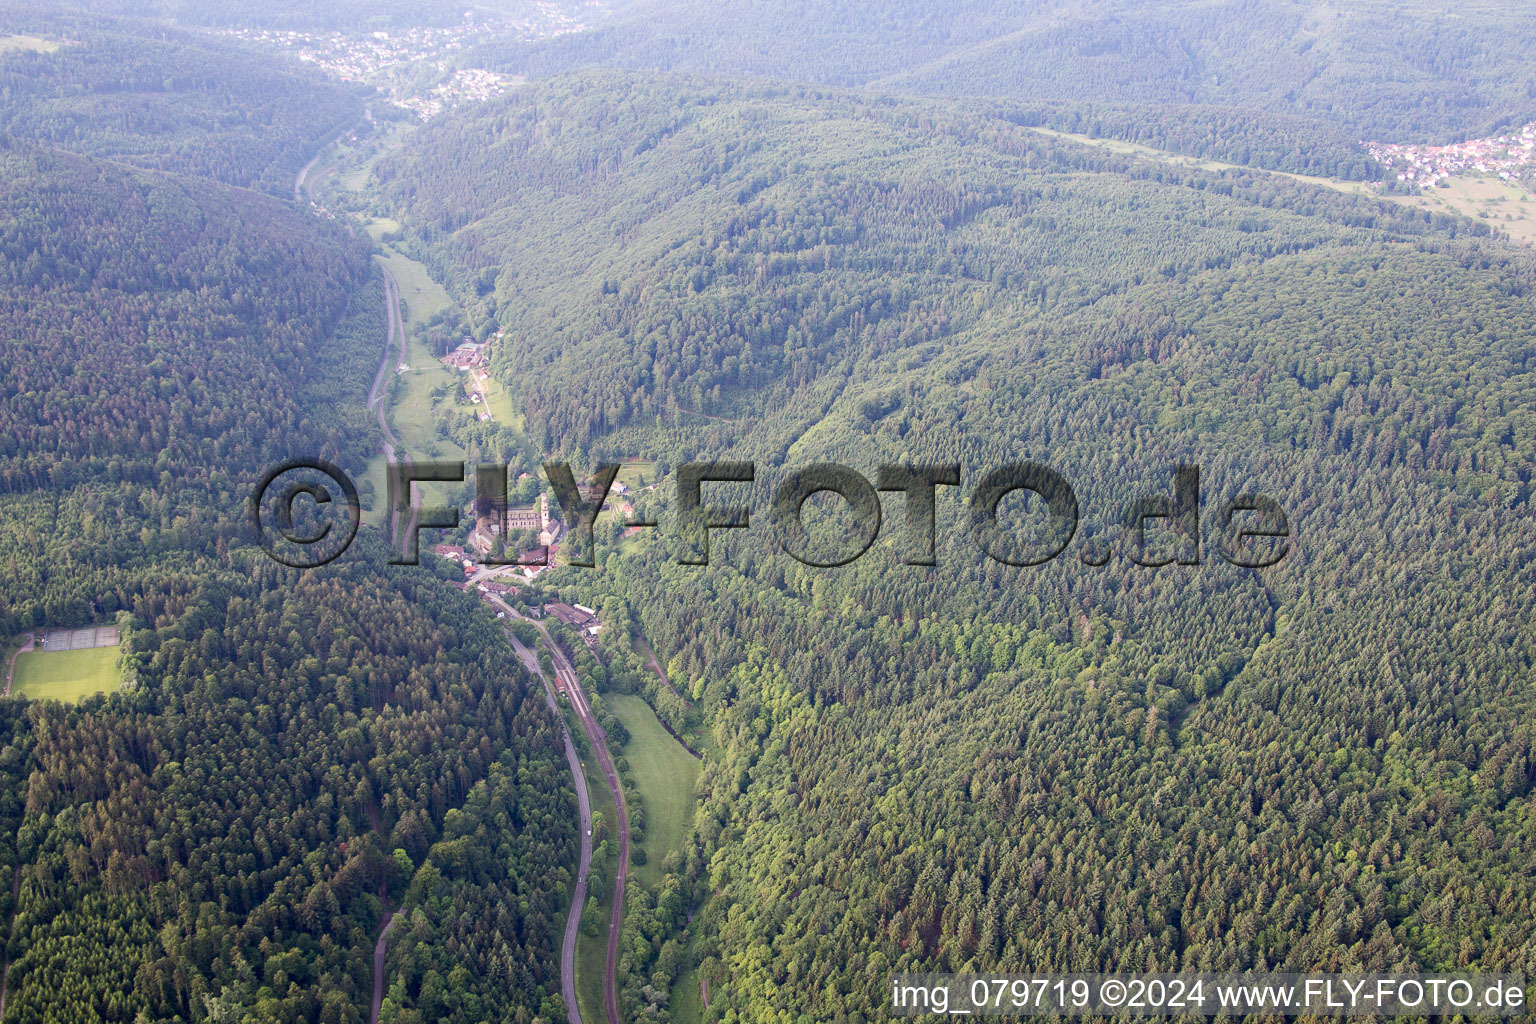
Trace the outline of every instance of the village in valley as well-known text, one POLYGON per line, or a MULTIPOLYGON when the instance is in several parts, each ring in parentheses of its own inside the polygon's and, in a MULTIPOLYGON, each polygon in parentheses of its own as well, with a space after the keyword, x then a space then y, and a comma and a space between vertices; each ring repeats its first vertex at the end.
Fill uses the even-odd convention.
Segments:
POLYGON ((1536 246, 1536 158, 1536 121, 1516 130, 1441 146, 1366 142, 1364 147, 1383 169, 1383 179, 1369 186, 1389 200, 1440 214, 1477 219, 1510 240, 1536 246))
POLYGON ((1386 171, 1386 183, 1396 182, 1423 188, 1445 185, 1451 178, 1484 175, 1495 177, 1508 184, 1521 184, 1530 189, 1536 189, 1536 121, 1514 132, 1441 146, 1402 144, 1366 143, 1367 151, 1386 171))
MULTIPOLYGON (((519 590, 501 581, 509 576, 530 582, 556 563, 563 526, 559 518, 551 515, 549 492, 543 490, 532 504, 516 508, 493 502, 487 507, 471 506, 468 510, 475 524, 464 544, 437 544, 433 553, 460 564, 467 584, 477 586, 483 592, 501 595, 516 595, 519 590), (531 539, 525 549, 515 554, 509 549, 519 536, 531 539)), ((440 358, 445 367, 468 374, 465 390, 477 408, 480 420, 492 420, 484 394, 489 381, 487 367, 491 343, 506 335, 500 330, 483 343, 469 338, 440 358)), ((655 482, 637 488, 621 479, 615 480, 599 512, 627 523, 633 512, 637 489, 653 490, 655 482)), ((625 525, 622 536, 627 539, 638 534, 641 528, 625 525)), ((528 484, 533 475, 524 471, 514 481, 520 486, 528 484)))
POLYGON ((280 53, 313 64, 339 80, 373 85, 392 105, 410 113, 417 121, 426 121, 456 106, 488 100, 522 83, 523 78, 468 64, 467 50, 496 38, 530 40, 583 31, 604 8, 594 0, 572 3, 536 0, 523 6, 518 15, 468 10, 459 24, 442 27, 391 27, 384 18, 371 32, 314 32, 294 30, 240 28, 221 33, 263 50, 280 53))

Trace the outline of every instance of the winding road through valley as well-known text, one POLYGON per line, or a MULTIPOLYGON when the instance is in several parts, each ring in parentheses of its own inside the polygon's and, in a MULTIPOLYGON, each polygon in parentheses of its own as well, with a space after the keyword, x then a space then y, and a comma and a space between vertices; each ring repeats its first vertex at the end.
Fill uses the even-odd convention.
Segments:
MULTIPOLYGON (((399 443, 389 424, 384 396, 393 358, 397 364, 406 362, 406 336, 399 308, 399 290, 393 274, 383 269, 388 330, 384 354, 369 393, 367 407, 376 413, 382 436, 381 445, 388 471, 395 461, 399 443)), ((394 912, 387 909, 374 951, 372 1000, 370 1023, 378 1024, 384 991, 387 939, 395 921, 394 912)), ((390 536, 399 539, 402 556, 412 532, 408 529, 403 535, 397 529, 399 510, 391 508, 389 515, 390 536)), ((411 526, 416 521, 413 510, 411 526)), ((307 170, 300 174, 300 183, 307 170)), ((578 1019, 570 1024, 581 1024, 578 1019)), ((375 820, 374 827, 377 832, 378 825, 375 820)))
MULTIPOLYGON (((619 854, 610 920, 604 980, 604 1002, 608 1024, 619 1024, 616 988, 616 960, 626 890, 629 855, 629 822, 618 775, 606 742, 606 735, 592 713, 573 666, 552 639, 543 623, 526 619, 495 595, 487 595, 491 602, 510 617, 530 622, 545 637, 559 685, 568 695, 595 754, 616 807, 619 854)), ((555 688, 544 674, 537 655, 508 631, 509 638, 524 667, 543 682, 546 702, 561 726, 567 760, 575 782, 579 815, 580 849, 576 881, 562 939, 561 964, 561 990, 567 1009, 567 1024, 583 1024, 576 992, 575 967, 581 915, 586 902, 593 849, 590 797, 582 762, 556 698, 555 688)), ((385 290, 387 330, 384 352, 368 395, 367 408, 376 415, 386 467, 410 461, 389 422, 387 393, 394 367, 408 363, 408 341, 401 311, 399 282, 387 268, 382 268, 385 290)), ((384 991, 387 940, 397 918, 388 911, 375 946, 371 1023, 378 1024, 384 991)), ((400 529, 401 509, 391 507, 387 518, 390 536, 404 558, 418 519, 414 506, 404 531, 400 529)), ((301 199, 306 179, 318 156, 300 172, 295 182, 295 199, 301 199)))
MULTIPOLYGON (((619 856, 610 916, 603 989, 607 1024, 620 1024, 616 990, 616 962, 626 892, 630 837, 627 809, 617 771, 607 745, 606 734, 593 715, 573 666, 548 632, 544 623, 526 618, 497 596, 488 595, 490 601, 500 610, 532 624, 542 634, 550 652, 555 674, 567 694, 593 750, 616 807, 617 820, 615 829, 619 842, 619 856)), ((562 981, 564 985, 567 964, 574 966, 575 941, 569 917, 567 927, 567 951, 562 958, 562 981)), ((585 838, 584 828, 584 863, 590 858, 590 840, 585 838)), ((578 772, 578 792, 585 794, 585 778, 578 772)), ((577 1016, 569 1024, 580 1024, 577 1016)))
POLYGON ((576 882, 565 926, 560 963, 562 996, 566 1004, 568 1024, 582 1024, 576 992, 575 977, 576 948, 582 911, 586 902, 592 849, 590 801, 583 768, 565 719, 560 712, 552 686, 544 674, 536 655, 524 645, 508 629, 508 636, 518 657, 530 674, 540 679, 544 686, 545 698, 550 710, 560 724, 568 763, 575 781, 579 812, 580 852, 576 882))

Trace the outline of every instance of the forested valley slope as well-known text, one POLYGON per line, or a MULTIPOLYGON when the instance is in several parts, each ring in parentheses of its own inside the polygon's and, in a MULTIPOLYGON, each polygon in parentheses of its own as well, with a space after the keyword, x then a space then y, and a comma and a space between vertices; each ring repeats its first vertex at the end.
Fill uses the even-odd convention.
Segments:
POLYGON ((558 1019, 558 931, 576 854, 575 802, 560 754, 558 726, 486 611, 427 569, 390 568, 378 534, 366 530, 353 557, 307 574, 279 567, 251 542, 244 504, 263 468, 283 458, 318 455, 359 472, 379 441, 364 402, 386 338, 383 282, 363 235, 281 198, 304 159, 362 105, 347 89, 205 40, 171 42, 139 25, 68 22, 51 35, 71 45, 0 54, 6 133, 0 150, 0 530, 0 626, 7 638, 19 631, 107 623, 121 628, 123 689, 77 702, 1 701, 0 909, 5 944, 4 1021, 368 1021, 374 945, 386 914, 394 910, 396 1021, 558 1019))
MULTIPOLYGON (((683 978, 708 980, 707 1020, 873 1020, 892 970, 1529 970, 1532 964, 1532 614, 1533 260, 1481 226, 1244 170, 1213 173, 1130 158, 1039 134, 999 107, 649 75, 567 75, 426 127, 376 173, 410 246, 507 332, 492 358, 544 450, 588 465, 618 458, 754 460, 758 482, 714 493, 765 514, 784 469, 835 459, 873 478, 881 462, 959 462, 964 486, 940 491, 937 567, 906 566, 885 538, 852 566, 813 570, 772 549, 762 528, 715 533, 708 569, 676 566, 664 536, 599 551, 599 570, 560 569, 564 594, 624 602, 719 743, 705 763, 691 845, 668 869, 688 896, 635 907, 627 924, 628 1014, 666 1020, 683 978), (1050 565, 1015 569, 987 559, 966 534, 963 500, 984 470, 1029 457, 1069 479, 1085 511, 1077 541, 1050 565), (1138 566, 1120 523, 1133 497, 1172 493, 1176 465, 1201 467, 1200 565, 1138 566), (1228 565, 1217 510, 1240 492, 1269 494, 1288 515, 1289 555, 1265 571, 1228 565)), ((638 509, 669 515, 669 487, 638 509)), ((1160 558, 1194 542, 1163 533, 1160 558)))

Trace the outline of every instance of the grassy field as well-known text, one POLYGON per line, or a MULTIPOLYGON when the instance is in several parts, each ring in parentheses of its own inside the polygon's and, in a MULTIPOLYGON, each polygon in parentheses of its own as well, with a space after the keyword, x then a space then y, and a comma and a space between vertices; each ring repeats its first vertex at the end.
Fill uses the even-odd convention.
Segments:
POLYGON ((20 654, 16 661, 12 693, 34 699, 55 699, 67 702, 77 701, 93 694, 116 689, 121 684, 118 669, 119 647, 105 647, 80 650, 49 652, 37 650, 20 654))
POLYGON ((1363 183, 1259 168, 1194 157, 1114 139, 1100 138, 1037 127, 1031 129, 1042 134, 1074 141, 1113 152, 1187 166, 1213 172, 1224 170, 1256 170, 1289 178, 1297 181, 1354 194, 1373 194, 1363 183))
POLYGON ((387 246, 385 252, 378 257, 383 265, 394 275, 399 286, 407 325, 411 326, 424 321, 436 313, 449 307, 452 301, 445 289, 432 279, 426 267, 387 246))
POLYGON ((1448 188, 1428 188, 1420 196, 1399 198, 1401 202, 1438 212, 1459 214, 1484 221, 1493 227, 1508 232, 1512 239, 1527 244, 1536 244, 1536 201, 1524 190, 1492 177, 1448 178, 1448 188))
POLYGON ((486 376, 484 391, 488 410, 499 424, 516 429, 521 429, 521 422, 515 411, 510 395, 505 387, 493 377, 486 376))
POLYGON ((18 51, 30 51, 42 53, 51 53, 57 51, 60 47, 60 43, 33 36, 16 34, 0 35, 0 54, 18 51))
MULTIPOLYGON (((1386 200, 1450 215, 1460 215, 1479 220, 1508 233, 1514 241, 1536 246, 1536 199, 1521 188, 1487 176, 1448 179, 1448 188, 1429 188, 1420 196, 1379 195, 1362 183, 1275 171, 1264 171, 1306 183, 1354 194, 1373 195, 1386 200)), ((1251 168, 1167 152, 1132 143, 1036 128, 1037 132, 1071 140, 1119 153, 1213 171, 1251 168)))
POLYGON ((632 867, 630 877, 639 885, 652 888, 662 880, 662 861, 669 852, 681 848, 690 826, 696 802, 694 788, 701 766, 664 728, 648 704, 641 697, 610 693, 604 699, 631 737, 622 752, 628 763, 647 817, 643 845, 646 855, 646 864, 632 867))
POLYGON ((636 459, 632 461, 627 460, 622 463, 617 479, 633 490, 656 482, 658 475, 654 461, 636 459))
POLYGON ((360 147, 349 147, 341 155, 343 169, 336 179, 340 187, 352 192, 361 192, 368 185, 374 166, 380 157, 397 149, 414 130, 415 126, 395 126, 378 144, 371 155, 363 159, 360 147))
MULTIPOLYGON (((474 415, 475 407, 468 403, 434 399, 431 392, 440 387, 456 389, 460 382, 456 373, 448 368, 419 341, 412 337, 407 346, 407 361, 411 369, 402 375, 404 387, 390 407, 390 422, 408 452, 419 457, 462 460, 466 454, 460 446, 438 434, 437 426, 455 414, 474 415)), ((407 330, 451 305, 451 299, 441 285, 434 281, 424 266, 387 247, 379 261, 394 277, 399 286, 407 330)), ((393 223, 375 219, 369 226, 370 234, 392 229, 393 223)))
POLYGON ((699 982, 699 973, 697 968, 689 968, 678 975, 670 993, 670 1005, 674 1024, 692 1024, 702 1019, 704 1008, 700 997, 699 982))
POLYGON ((387 488, 386 463, 381 451, 369 460, 364 476, 358 483, 361 492, 362 512, 362 522, 375 527, 383 527, 385 518, 385 508, 387 504, 387 488), (362 487, 364 481, 372 485, 371 496, 362 487))
POLYGON ((364 226, 366 231, 376 242, 380 241, 385 234, 401 230, 402 226, 397 220, 386 217, 374 216, 364 226))

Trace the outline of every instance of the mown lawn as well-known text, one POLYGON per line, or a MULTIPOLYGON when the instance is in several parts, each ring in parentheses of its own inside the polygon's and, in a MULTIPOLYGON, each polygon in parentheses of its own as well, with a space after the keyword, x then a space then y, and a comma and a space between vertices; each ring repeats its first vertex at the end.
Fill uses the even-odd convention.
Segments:
POLYGON ((631 867, 630 878, 636 883, 651 889, 662 879, 662 863, 668 852, 681 848, 691 823, 696 801, 694 788, 701 766, 664 728, 648 704, 641 697, 609 693, 603 699, 629 732, 630 740, 622 750, 645 810, 644 848, 647 863, 631 867))
POLYGON ((106 647, 81 650, 47 652, 38 650, 20 654, 16 661, 12 693, 34 699, 55 699, 66 702, 74 702, 93 694, 116 689, 121 684, 118 668, 119 647, 106 647))

